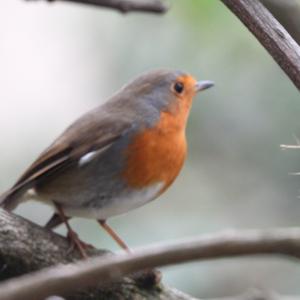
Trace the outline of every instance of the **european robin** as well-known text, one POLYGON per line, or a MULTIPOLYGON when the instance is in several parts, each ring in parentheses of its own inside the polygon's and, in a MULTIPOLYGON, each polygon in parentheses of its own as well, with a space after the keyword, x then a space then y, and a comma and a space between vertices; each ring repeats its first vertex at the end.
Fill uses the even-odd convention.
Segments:
POLYGON ((183 165, 186 156, 187 148, 185 129, 193 98, 198 92, 214 86, 211 81, 197 81, 191 76, 181 71, 163 70, 156 70, 141 75, 122 88, 102 105, 86 113, 65 130, 37 159, 25 172, 11 189, 0 198, 1 205, 8 210, 12 210, 20 203, 30 198, 54 205, 56 212, 45 227, 52 228, 62 223, 66 224, 69 236, 85 257, 85 245, 72 230, 68 221, 71 217, 82 217, 96 219, 100 224, 122 248, 129 250, 126 245, 105 221, 110 217, 125 213, 141 206, 156 198, 165 191, 174 181, 183 165))

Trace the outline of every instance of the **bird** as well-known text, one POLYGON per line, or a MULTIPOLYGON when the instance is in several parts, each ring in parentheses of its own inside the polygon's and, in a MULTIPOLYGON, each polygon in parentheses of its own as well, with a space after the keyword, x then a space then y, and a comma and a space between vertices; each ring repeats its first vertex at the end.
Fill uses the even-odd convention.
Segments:
POLYGON ((71 228, 69 220, 74 217, 95 219, 108 234, 126 251, 130 251, 127 245, 107 223, 107 219, 133 210, 159 197, 174 181, 183 166, 187 152, 186 127, 193 99, 199 92, 212 87, 214 83, 208 80, 197 81, 191 74, 179 70, 159 69, 146 72, 132 80, 102 104, 84 114, 68 127, 29 167, 11 188, 0 197, 0 206, 10 211, 26 200, 36 200, 51 205, 55 212, 45 226, 50 230, 63 223, 67 226, 68 235, 74 247, 77 247, 83 257, 87 257, 85 244, 71 228))

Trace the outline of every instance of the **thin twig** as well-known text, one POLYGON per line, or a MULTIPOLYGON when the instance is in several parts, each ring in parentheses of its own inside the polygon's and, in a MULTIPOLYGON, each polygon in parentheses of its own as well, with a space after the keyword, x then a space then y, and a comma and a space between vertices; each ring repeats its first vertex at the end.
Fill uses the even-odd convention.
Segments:
MULTIPOLYGON (((135 11, 136 12, 163 13, 165 13, 168 9, 166 3, 161 0, 61 0, 59 1, 64 1, 84 4, 88 4, 102 7, 114 9, 119 11, 123 13, 131 12, 135 11)), ((51 2, 58 1, 58 0, 45 0, 51 2)), ((36 0, 26 0, 29 1, 38 1, 36 0)))
POLYGON ((204 260, 237 256, 270 254, 291 256, 300 259, 300 228, 290 228, 284 229, 237 231, 233 231, 199 237, 195 237, 189 240, 181 241, 153 246, 142 249, 136 250, 131 253, 122 253, 112 256, 98 257, 68 265, 53 267, 29 274, 17 279, 12 279, 2 283, 0 286, 0 300, 38 300, 54 294, 59 295, 64 295, 68 292, 99 284, 99 282, 104 283, 110 282, 137 271, 160 266, 164 266, 197 260, 204 260))
POLYGON ((286 149, 300 149, 300 145, 287 145, 284 144, 280 145, 281 149, 285 150, 286 149))
POLYGON ((300 48, 290 35, 284 28, 262 4, 257 0, 221 0, 245 25, 256 37, 290 78, 297 88, 300 90, 300 48))

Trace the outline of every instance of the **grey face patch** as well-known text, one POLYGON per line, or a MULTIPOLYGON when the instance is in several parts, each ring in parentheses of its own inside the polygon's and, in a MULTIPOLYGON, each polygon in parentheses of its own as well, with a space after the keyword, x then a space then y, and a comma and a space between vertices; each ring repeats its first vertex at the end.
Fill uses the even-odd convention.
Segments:
POLYGON ((162 70, 158 70, 147 73, 138 78, 123 88, 124 91, 129 90, 135 97, 137 102, 142 102, 149 107, 154 107, 157 111, 166 110, 172 102, 177 100, 172 92, 172 86, 176 81, 177 78, 187 74, 181 71, 162 70))
POLYGON ((133 117, 140 117, 145 120, 149 124, 157 120, 161 111, 167 111, 172 103, 177 100, 172 91, 172 86, 178 77, 187 74, 181 71, 165 70, 157 70, 146 73, 135 79, 125 86, 107 103, 107 108, 112 106, 115 110, 117 104, 118 107, 122 106, 122 112, 133 111, 137 114, 133 117))

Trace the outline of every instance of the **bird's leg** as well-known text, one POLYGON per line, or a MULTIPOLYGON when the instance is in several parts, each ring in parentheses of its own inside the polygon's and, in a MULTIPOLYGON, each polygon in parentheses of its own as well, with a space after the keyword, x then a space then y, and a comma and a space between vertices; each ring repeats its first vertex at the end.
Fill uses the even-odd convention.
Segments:
MULTIPOLYGON (((64 222, 61 218, 59 214, 55 212, 47 222, 44 226, 46 229, 51 230, 64 223, 64 222)), ((71 219, 69 218, 71 217, 66 217, 67 220, 71 219)))
POLYGON ((76 246, 79 251, 83 259, 89 258, 85 250, 85 244, 79 239, 77 234, 71 227, 68 221, 69 218, 65 215, 63 210, 60 204, 54 202, 54 204, 61 219, 66 226, 68 231, 67 235, 72 244, 72 248, 74 246, 76 246))
MULTIPOLYGON (((61 218, 59 214, 55 212, 45 225, 44 228, 51 230, 64 223, 64 222, 61 218)), ((94 249, 94 246, 90 244, 86 243, 83 241, 78 238, 80 237, 77 237, 80 241, 82 245, 85 250, 88 249, 94 249)), ((69 221, 72 218, 66 216, 64 217, 69 221)))
MULTIPOLYGON (((160 271, 156 269, 147 269, 142 271, 134 273, 130 277, 134 279, 137 284, 142 287, 147 288, 155 286, 161 281, 162 276, 160 271)), ((129 248, 125 243, 111 227, 107 224, 105 220, 98 220, 98 222, 101 226, 117 243, 120 247, 129 253, 131 252, 129 248)))
POLYGON ((106 222, 105 220, 98 220, 98 222, 100 225, 112 238, 121 248, 130 253, 130 249, 129 248, 126 244, 118 235, 106 222))
MULTIPOLYGON (((64 222, 61 218, 59 214, 55 212, 49 220, 45 225, 44 227, 47 229, 51 230, 55 228, 61 224, 65 223, 64 222)), ((87 248, 94 249, 95 247, 93 245, 85 243, 85 242, 79 239, 79 237, 77 237, 80 241, 80 242, 84 249, 89 249, 87 248)), ((72 218, 71 217, 67 217, 65 214, 65 216, 68 221, 72 218)))

